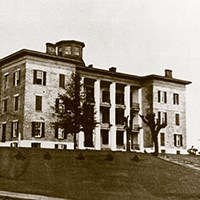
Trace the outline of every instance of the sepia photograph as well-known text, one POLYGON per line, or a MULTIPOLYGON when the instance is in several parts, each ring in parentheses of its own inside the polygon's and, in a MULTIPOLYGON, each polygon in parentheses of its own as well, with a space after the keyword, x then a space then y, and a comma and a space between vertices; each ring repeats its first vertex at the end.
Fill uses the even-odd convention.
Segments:
POLYGON ((195 0, 38 0, 0 0, 0 161, 0 200, 184 200, 200 200, 200 121, 200 80, 200 1, 195 0))

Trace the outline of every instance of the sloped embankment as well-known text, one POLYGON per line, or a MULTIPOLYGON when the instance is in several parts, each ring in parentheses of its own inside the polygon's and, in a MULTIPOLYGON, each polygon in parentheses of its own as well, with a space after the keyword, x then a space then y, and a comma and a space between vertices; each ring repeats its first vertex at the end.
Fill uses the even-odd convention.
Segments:
POLYGON ((200 199, 200 192, 199 188, 200 180, 200 175, 199 171, 190 169, 159 159, 147 154, 141 154, 122 152, 100 151, 71 151, 61 150, 10 148, 0 148, 0 190, 28 193, 60 197, 70 199, 82 200, 109 199, 116 200, 121 199, 126 200, 134 199, 138 200, 143 199, 153 200, 162 199, 176 200, 181 199, 200 199))

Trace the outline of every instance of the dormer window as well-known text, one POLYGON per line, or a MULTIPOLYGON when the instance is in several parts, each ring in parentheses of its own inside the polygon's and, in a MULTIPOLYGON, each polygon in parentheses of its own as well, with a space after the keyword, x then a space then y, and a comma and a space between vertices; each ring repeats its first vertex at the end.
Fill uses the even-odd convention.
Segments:
POLYGON ((71 55, 71 46, 66 46, 65 49, 65 55, 71 55))
POLYGON ((79 56, 80 54, 80 48, 78 47, 74 47, 74 55, 79 56))

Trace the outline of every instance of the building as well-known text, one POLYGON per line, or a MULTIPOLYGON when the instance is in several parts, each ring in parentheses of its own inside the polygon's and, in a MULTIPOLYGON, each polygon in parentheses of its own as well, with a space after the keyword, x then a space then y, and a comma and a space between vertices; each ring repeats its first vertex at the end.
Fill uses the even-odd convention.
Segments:
MULTIPOLYGON (((155 112, 157 117, 162 120, 167 120, 167 127, 160 132, 159 139, 159 143, 161 151, 171 152, 182 151, 186 149, 186 123, 185 100, 185 86, 191 82, 173 78, 170 70, 165 70, 165 76, 153 75, 143 76, 145 77, 121 73, 120 74, 114 66, 106 70, 94 68, 92 65, 86 66, 83 60, 83 53, 84 43, 72 40, 60 41, 55 44, 49 43, 46 44, 46 53, 23 49, 0 60, 1 71, 1 89, 0 100, 1 104, 0 127, 0 146, 10 146, 31 147, 73 149, 73 135, 70 134, 66 135, 61 129, 56 129, 53 125, 56 120, 54 115, 55 111, 54 106, 58 99, 58 94, 63 92, 67 79, 72 72, 78 71, 81 75, 87 97, 93 99, 95 110, 95 116, 98 123, 93 132, 93 137, 94 149, 99 150, 103 149, 120 150, 126 150, 127 142, 126 132, 124 124, 124 117, 130 116, 130 113, 134 113, 132 125, 132 130, 128 141, 132 150, 139 151, 152 150, 152 142, 149 130, 142 122, 139 113, 144 115, 151 111, 155 112)), ((78 136, 78 149, 85 149, 84 142, 84 133, 80 132, 78 136)))

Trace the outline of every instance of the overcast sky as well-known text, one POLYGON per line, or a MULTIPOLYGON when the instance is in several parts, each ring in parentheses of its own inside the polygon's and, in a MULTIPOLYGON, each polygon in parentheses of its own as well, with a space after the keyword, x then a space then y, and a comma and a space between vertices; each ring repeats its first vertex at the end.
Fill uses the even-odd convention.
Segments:
POLYGON ((144 75, 155 74, 164 75, 164 70, 169 69, 173 70, 173 77, 191 81, 191 85, 187 86, 187 122, 188 146, 195 145, 200 151, 200 142, 196 142, 200 135, 200 68, 200 0, 123 0, 61 0, 1 0, 0 7, 0 59, 23 48, 45 52, 45 43, 50 42, 54 43, 60 40, 66 40, 70 39, 79 40, 85 43, 84 54, 84 60, 87 65, 92 64, 96 67, 106 69, 112 66, 118 67, 116 71, 138 75, 144 75))

